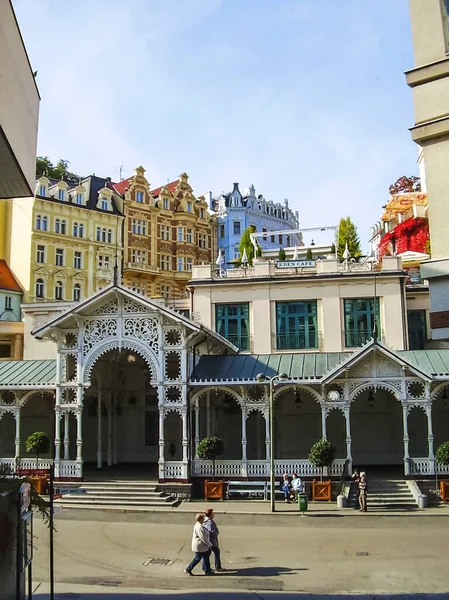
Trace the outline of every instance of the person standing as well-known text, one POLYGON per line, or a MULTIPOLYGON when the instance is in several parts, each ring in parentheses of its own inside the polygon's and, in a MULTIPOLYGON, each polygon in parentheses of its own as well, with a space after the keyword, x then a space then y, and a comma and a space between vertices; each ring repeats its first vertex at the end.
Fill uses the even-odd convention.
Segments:
POLYGON ((193 529, 192 544, 192 550, 194 553, 194 557, 184 572, 192 577, 194 568, 202 559, 202 565, 205 575, 213 575, 214 573, 210 565, 211 543, 209 533, 203 524, 205 519, 204 513, 198 513, 195 518, 195 524, 193 529))
POLYGON ((366 473, 362 471, 360 474, 360 478, 358 483, 359 495, 359 501, 360 511, 367 512, 367 482, 366 473))
POLYGON ((215 571, 221 571, 225 570, 222 568, 221 561, 220 550, 218 541, 219 529, 215 521, 215 515, 214 510, 210 508, 205 511, 206 519, 205 517, 204 526, 209 533, 210 540, 211 544, 211 550, 214 555, 215 567, 215 571))

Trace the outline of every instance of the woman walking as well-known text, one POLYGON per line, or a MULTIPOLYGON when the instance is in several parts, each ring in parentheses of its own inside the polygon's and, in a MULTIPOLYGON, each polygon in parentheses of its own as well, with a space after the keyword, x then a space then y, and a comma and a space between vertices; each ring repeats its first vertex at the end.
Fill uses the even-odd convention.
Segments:
POLYGON ((204 513, 198 513, 195 518, 195 524, 193 529, 192 544, 192 550, 194 553, 194 557, 184 572, 192 577, 194 568, 202 559, 202 565, 205 575, 213 575, 214 573, 210 565, 211 543, 209 533, 204 527, 203 524, 205 517, 204 513))
POLYGON ((359 501, 360 511, 365 512, 367 511, 367 494, 368 490, 367 483, 366 473, 362 471, 360 474, 360 478, 358 483, 359 493, 359 501))

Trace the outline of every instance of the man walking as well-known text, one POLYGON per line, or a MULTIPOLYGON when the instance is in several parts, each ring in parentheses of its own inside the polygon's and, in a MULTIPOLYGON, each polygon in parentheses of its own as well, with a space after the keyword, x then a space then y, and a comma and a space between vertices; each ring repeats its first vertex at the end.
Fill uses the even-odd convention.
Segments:
POLYGON ((215 571, 221 571, 225 570, 222 568, 221 561, 220 550, 218 540, 219 530, 217 525, 214 519, 215 517, 214 510, 210 508, 205 511, 206 519, 205 517, 204 525, 205 529, 209 532, 209 536, 211 545, 211 549, 214 555, 215 565, 215 571))

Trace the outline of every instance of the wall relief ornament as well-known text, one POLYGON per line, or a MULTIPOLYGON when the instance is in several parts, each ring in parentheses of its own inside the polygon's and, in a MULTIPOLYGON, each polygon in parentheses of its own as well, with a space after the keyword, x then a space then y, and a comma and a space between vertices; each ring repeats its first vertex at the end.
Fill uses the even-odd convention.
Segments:
POLYGON ((100 315, 118 314, 119 303, 118 302, 118 298, 115 298, 100 306, 96 309, 92 311, 91 316, 100 315))
POLYGON ((124 336, 125 336, 140 340, 151 347, 157 355, 159 352, 158 335, 158 325, 155 319, 148 317, 144 317, 142 318, 124 318, 123 325, 124 336))
POLYGON ((114 319, 93 319, 91 320, 87 320, 84 325, 84 334, 83 355, 85 356, 95 347, 108 338, 117 337, 117 321, 114 319))
POLYGON ((129 350, 137 354, 143 358, 148 368, 150 379, 150 383, 154 385, 158 383, 157 364, 157 357, 152 353, 150 349, 147 350, 144 346, 139 343, 126 339, 120 342, 116 339, 105 343, 100 346, 90 355, 83 368, 83 383, 90 383, 91 376, 93 368, 98 359, 105 354, 111 351, 129 350))
POLYGON ((413 399, 425 398, 426 392, 425 386, 423 382, 418 380, 413 381, 408 381, 406 386, 407 392, 407 397, 413 399))
POLYGON ((396 362, 382 354, 378 352, 376 355, 376 369, 377 377, 383 377, 402 376, 403 373, 402 366, 396 362))
POLYGON ((143 304, 125 297, 124 299, 123 310, 124 314, 147 314, 152 312, 148 307, 143 304))

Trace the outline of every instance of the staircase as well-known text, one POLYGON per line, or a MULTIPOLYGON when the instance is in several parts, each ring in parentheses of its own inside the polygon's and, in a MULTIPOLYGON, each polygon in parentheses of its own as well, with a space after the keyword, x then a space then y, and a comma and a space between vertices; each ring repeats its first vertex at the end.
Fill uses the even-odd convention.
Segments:
POLYGON ((157 490, 157 483, 144 481, 89 481, 80 483, 81 482, 55 482, 55 493, 61 492, 61 497, 55 500, 55 506, 60 506, 64 509, 89 509, 138 511, 143 512, 158 507, 171 508, 179 505, 179 500, 157 490))
MULTIPOLYGON (((417 504, 408 484, 405 480, 376 478, 370 478, 368 481, 368 494, 367 499, 368 509, 377 510, 407 510, 418 509, 417 504)), ((348 498, 348 507, 358 508, 358 503, 357 496, 358 490, 356 485, 352 482, 348 498)))

